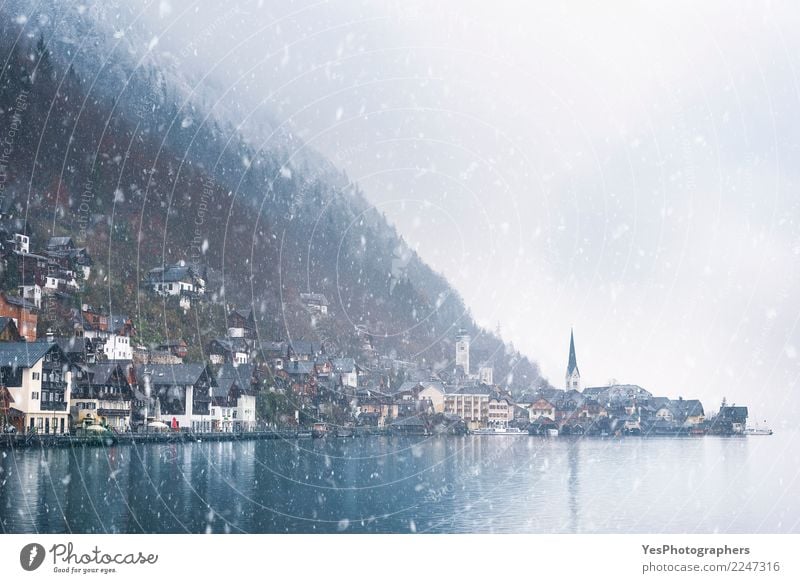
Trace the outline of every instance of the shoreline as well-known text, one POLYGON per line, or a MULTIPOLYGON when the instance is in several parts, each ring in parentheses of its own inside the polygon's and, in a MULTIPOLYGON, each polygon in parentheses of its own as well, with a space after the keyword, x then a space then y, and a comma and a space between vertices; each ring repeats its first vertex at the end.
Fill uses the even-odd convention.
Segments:
MULTIPOLYGON (((313 437, 308 430, 281 430, 229 433, 210 432, 206 433, 181 432, 161 433, 127 433, 123 434, 78 436, 70 435, 0 435, 0 450, 44 448, 91 447, 107 447, 121 445, 172 444, 269 440, 344 439, 380 436, 413 437, 423 437, 462 436, 446 433, 426 435, 394 432, 390 430, 372 430, 361 433, 339 436, 333 434, 322 437, 313 437)), ((747 438, 748 434, 716 434, 692 435, 687 433, 675 434, 607 435, 563 435, 550 437, 524 433, 522 434, 490 436, 494 438, 534 437, 552 439, 566 438, 571 440, 584 439, 625 439, 633 437, 645 438, 694 439, 706 437, 722 437, 747 438)), ((469 435, 481 436, 479 434, 462 434, 469 435)))

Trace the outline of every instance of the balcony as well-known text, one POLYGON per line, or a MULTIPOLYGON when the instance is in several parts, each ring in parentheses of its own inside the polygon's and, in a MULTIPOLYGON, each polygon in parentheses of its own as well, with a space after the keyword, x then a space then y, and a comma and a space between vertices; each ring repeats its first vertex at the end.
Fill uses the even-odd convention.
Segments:
POLYGON ((67 383, 63 381, 57 381, 41 380, 41 388, 43 391, 48 390, 52 390, 64 392, 67 387, 67 383))
POLYGON ((40 409, 43 411, 66 411, 67 403, 62 401, 42 401, 40 404, 40 409))
POLYGON ((97 410, 99 415, 106 417, 128 417, 131 413, 130 409, 109 409, 101 408, 97 410))

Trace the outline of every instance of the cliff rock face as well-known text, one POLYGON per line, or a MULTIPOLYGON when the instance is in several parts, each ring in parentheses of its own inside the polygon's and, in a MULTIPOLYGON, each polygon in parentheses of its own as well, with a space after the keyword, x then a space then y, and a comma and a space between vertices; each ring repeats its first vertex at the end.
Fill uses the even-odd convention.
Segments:
POLYGON ((473 336, 473 363, 492 362, 495 382, 521 389, 544 384, 537 367, 489 332, 477 328, 457 292, 423 262, 379 212, 375 212, 357 186, 319 154, 307 148, 284 127, 269 119, 254 120, 249 128, 235 127, 229 108, 214 106, 217 96, 196 93, 176 62, 151 50, 157 39, 137 38, 135 30, 114 31, 113 16, 103 12, 102 4, 86 9, 55 1, 48 3, 9 2, 0 9, 0 54, 4 62, 0 84, 0 127, 4 140, 0 200, 5 214, 23 222, 32 235, 32 247, 40 249, 51 235, 68 235, 91 252, 95 264, 80 301, 88 300, 107 309, 147 320, 154 335, 172 336, 171 306, 142 294, 141 282, 150 268, 182 260, 208 268, 207 303, 221 306, 215 321, 212 310, 196 310, 188 335, 200 345, 225 328, 224 305, 252 306, 262 340, 301 338, 323 341, 330 351, 342 354, 361 350, 367 337, 379 353, 427 363, 437 369, 453 372, 455 333, 462 327, 473 336), (313 317, 299 299, 303 292, 323 293, 330 303, 328 317, 313 317), (248 140, 254 133, 263 136, 255 148, 248 140))

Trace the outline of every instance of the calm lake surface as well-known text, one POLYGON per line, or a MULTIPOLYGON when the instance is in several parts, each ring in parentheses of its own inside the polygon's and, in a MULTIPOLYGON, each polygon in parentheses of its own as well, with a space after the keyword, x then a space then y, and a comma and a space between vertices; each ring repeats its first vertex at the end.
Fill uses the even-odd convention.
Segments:
POLYGON ((154 532, 376 532, 635 533, 639 532, 756 533, 800 532, 800 461, 795 433, 767 437, 703 438, 550 439, 524 436, 392 437, 129 446, 65 449, 0 451, 0 525, 4 533, 154 532))

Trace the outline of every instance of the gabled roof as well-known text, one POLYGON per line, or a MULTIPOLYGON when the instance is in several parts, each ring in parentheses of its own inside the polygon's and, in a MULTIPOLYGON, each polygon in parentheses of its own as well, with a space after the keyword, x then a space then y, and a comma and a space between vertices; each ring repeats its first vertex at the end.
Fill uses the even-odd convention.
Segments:
POLYGON ((683 416, 704 416, 704 410, 701 402, 696 399, 690 399, 686 400, 681 399, 672 401, 673 405, 678 409, 683 416))
POLYGON ((35 311, 39 309, 36 306, 36 305, 20 297, 16 296, 12 296, 4 294, 0 294, 5 300, 8 304, 23 308, 30 311, 35 311))
POLYGON ((423 386, 423 390, 428 389, 433 389, 438 391, 445 395, 446 389, 445 385, 441 381, 435 380, 426 381, 419 383, 423 386))
MULTIPOLYGON (((136 373, 136 377, 140 384, 143 382, 144 374, 149 373, 151 376, 151 382, 153 386, 162 385, 193 385, 197 383, 206 370, 206 366, 201 363, 186 363, 184 364, 157 364, 137 365, 135 369, 136 373)), ((214 383, 214 377, 210 374, 212 383, 214 383)))
POLYGON ((340 358, 338 359, 333 359, 331 362, 334 372, 348 374, 354 372, 358 368, 356 363, 353 358, 340 358))
POLYGON ((0 317, 0 333, 6 330, 6 328, 10 327, 14 335, 15 336, 19 336, 19 332, 16 325, 15 321, 10 317, 0 317))
POLYGON ((283 368, 289 375, 296 374, 310 374, 314 373, 315 363, 308 361, 294 361, 288 364, 283 368))
POLYGON ((127 315, 113 315, 108 317, 108 328, 110 332, 117 333, 127 324, 130 319, 127 315))
POLYGON ((198 275, 192 266, 176 264, 153 268, 148 273, 148 278, 151 283, 168 283, 184 281, 191 281, 198 275))
POLYGON ((65 354, 85 353, 87 342, 91 344, 91 340, 87 338, 71 336, 72 337, 54 337, 53 340, 65 354))
POLYGON ((122 380, 121 385, 128 385, 126 368, 117 362, 107 362, 88 366, 87 371, 92 379, 90 383, 85 382, 82 384, 103 385, 112 384, 112 378, 115 373, 119 373, 122 380))
POLYGON ((73 247, 74 245, 71 237, 52 237, 48 240, 47 247, 49 249, 57 248, 62 247, 73 247))
POLYGON ((253 364, 239 364, 235 366, 228 362, 219 369, 216 375, 217 385, 212 392, 212 396, 216 398, 222 398, 227 397, 232 386, 235 384, 243 391, 250 391, 255 368, 253 364))
POLYGON ((422 385, 422 383, 413 381, 406 381, 397 387, 388 392, 392 394, 397 394, 407 392, 413 392, 422 385))
POLYGON ((0 342, 0 366, 29 368, 33 366, 47 354, 53 348, 59 350, 56 342, 37 341, 35 342, 0 342))
POLYGON ((290 347, 293 353, 298 354, 309 355, 313 355, 321 351, 319 345, 314 343, 314 342, 302 340, 295 340, 290 342, 290 347))
POLYGON ((233 314, 237 315, 245 320, 249 320, 252 318, 253 312, 252 308, 237 308, 232 311, 232 315, 233 314))

